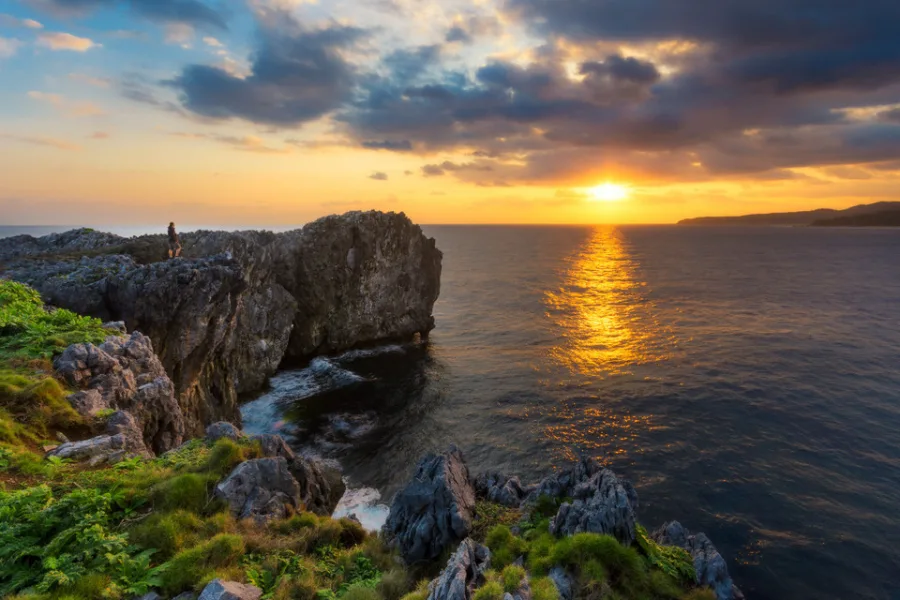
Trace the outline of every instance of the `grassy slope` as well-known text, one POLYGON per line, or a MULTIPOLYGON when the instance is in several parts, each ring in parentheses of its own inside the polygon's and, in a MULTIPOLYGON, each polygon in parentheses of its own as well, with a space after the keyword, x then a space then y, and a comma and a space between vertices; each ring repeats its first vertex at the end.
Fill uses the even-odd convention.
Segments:
MULTIPOLYGON (((236 521, 211 493, 216 482, 242 461, 258 456, 259 449, 250 442, 218 441, 214 446, 197 439, 178 450, 152 460, 131 459, 112 467, 88 469, 56 460, 44 460, 37 449, 55 431, 84 425, 64 400, 69 391, 54 378, 49 360, 72 342, 101 342, 107 335, 99 322, 64 311, 45 311, 33 289, 0 280, 0 598, 42 600, 130 599, 153 588, 171 596, 186 590, 198 591, 215 577, 255 584, 265 592, 264 598, 322 600, 424 600, 428 589, 421 583, 413 590, 414 575, 436 576, 437 564, 411 574, 377 536, 368 535, 357 523, 301 513, 267 525, 236 521)), ((585 535, 557 540, 547 532, 547 516, 557 508, 552 501, 543 502, 515 536, 510 529, 521 519, 519 512, 488 503, 479 503, 473 536, 492 547, 495 569, 477 592, 476 600, 502 600, 502 591, 513 589, 526 571, 509 565, 524 555, 535 600, 558 600, 556 589, 545 576, 553 565, 564 565, 576 573, 578 600, 629 598, 707 598, 706 592, 687 592, 693 571, 686 553, 658 547, 643 536, 637 548, 625 548, 608 536, 585 535)))

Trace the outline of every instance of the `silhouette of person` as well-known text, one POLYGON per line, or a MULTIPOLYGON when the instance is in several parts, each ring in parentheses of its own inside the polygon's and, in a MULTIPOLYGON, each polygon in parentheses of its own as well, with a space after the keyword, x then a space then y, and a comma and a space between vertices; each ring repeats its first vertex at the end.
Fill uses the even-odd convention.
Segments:
POLYGON ((168 257, 170 258, 180 257, 182 248, 179 237, 176 231, 174 222, 170 222, 168 229, 168 257))

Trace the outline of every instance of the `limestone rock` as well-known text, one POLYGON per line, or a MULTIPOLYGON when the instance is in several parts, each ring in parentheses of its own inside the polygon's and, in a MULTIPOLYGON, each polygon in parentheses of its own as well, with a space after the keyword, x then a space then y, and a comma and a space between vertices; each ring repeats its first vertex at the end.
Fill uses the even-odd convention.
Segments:
POLYGON ((659 544, 681 547, 688 551, 693 559, 696 576, 696 582, 699 586, 712 588, 716 594, 717 600, 737 600, 743 598, 743 594, 734 584, 729 574, 726 562, 704 533, 693 534, 682 526, 678 521, 672 521, 664 525, 659 529, 651 534, 651 538, 659 544))
POLYGON ((321 515, 331 515, 344 493, 345 487, 341 479, 340 473, 327 467, 319 461, 309 459, 295 454, 281 436, 273 434, 253 435, 252 439, 259 443, 264 457, 282 457, 287 460, 288 467, 300 486, 300 498, 306 510, 321 515))
POLYGON ((259 522, 286 517, 290 511, 299 509, 301 505, 300 486, 289 470, 288 461, 284 457, 255 459, 243 462, 234 469, 216 488, 215 495, 227 503, 233 515, 240 519, 251 518, 259 522))
POLYGON ((428 600, 471 600, 474 594, 475 589, 485 582, 485 573, 490 567, 490 550, 467 537, 459 546, 457 550, 449 560, 446 567, 438 578, 430 584, 428 600))
POLYGON ((531 489, 526 502, 530 504, 542 496, 547 496, 553 498, 559 498, 572 497, 576 486, 581 483, 587 481, 603 468, 595 459, 582 458, 573 466, 545 478, 535 487, 531 489))
POLYGON ((584 532, 614 535, 623 545, 630 545, 636 540, 636 517, 631 498, 636 497, 631 486, 620 480, 611 470, 603 469, 591 476, 588 480, 577 484, 573 491, 573 502, 563 504, 555 518, 551 522, 550 531, 555 535, 571 535, 584 532))
POLYGON ((143 595, 135 598, 134 600, 165 600, 157 591, 151 591, 143 595))
POLYGON ((0 239, 0 262, 22 257, 34 257, 55 254, 76 254, 80 252, 93 251, 117 245, 125 239, 115 234, 96 231, 91 229, 83 228, 60 233, 52 234, 38 238, 28 235, 21 235, 0 239))
POLYGON ((52 450, 46 456, 51 456, 80 462, 85 462, 90 466, 97 466, 103 464, 114 464, 126 457, 126 437, 122 434, 113 436, 105 435, 85 440, 63 444, 52 450))
POLYGON ((518 477, 510 477, 494 472, 483 474, 476 478, 474 485, 477 495, 490 501, 511 507, 516 507, 520 506, 534 486, 530 488, 523 487, 518 477))
POLYGON ((254 586, 233 582, 229 582, 219 579, 215 579, 206 586, 200 595, 199 600, 260 600, 263 591, 254 586))
POLYGON ((475 503, 475 494, 462 453, 453 446, 449 451, 441 455, 429 455, 421 460, 410 483, 394 497, 385 528, 385 534, 399 549, 402 556, 409 563, 433 560, 439 557, 446 548, 467 537, 472 527, 475 503))
POLYGON ((548 575, 555 585, 559 593, 560 600, 573 600, 575 587, 573 579, 566 570, 558 566, 551 569, 548 575))
POLYGON ((137 331, 130 336, 110 337, 99 347, 89 343, 71 345, 57 358, 54 365, 59 375, 71 386, 80 390, 69 397, 70 404, 83 416, 93 416, 102 410, 111 409, 129 413, 134 421, 125 423, 120 415, 118 426, 130 432, 136 430, 140 432, 140 448, 133 442, 128 451, 143 453, 148 449, 160 454, 180 445, 184 438, 185 424, 181 409, 174 395, 174 387, 161 363, 154 352, 150 338, 137 331))
POLYGON ((243 437, 243 433, 236 427, 232 424, 227 422, 217 422, 208 426, 205 431, 205 440, 210 443, 213 443, 223 438, 228 438, 236 441, 243 437))

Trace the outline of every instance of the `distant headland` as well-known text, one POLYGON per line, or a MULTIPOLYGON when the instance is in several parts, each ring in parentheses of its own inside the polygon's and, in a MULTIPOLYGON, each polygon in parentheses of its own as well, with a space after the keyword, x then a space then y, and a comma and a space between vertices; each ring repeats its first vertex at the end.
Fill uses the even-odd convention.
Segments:
POLYGON ((762 225, 797 226, 900 226, 900 202, 881 202, 870 204, 858 205, 844 210, 826 209, 819 209, 807 211, 748 215, 723 217, 703 217, 687 219, 678 222, 678 225, 743 225, 747 226, 762 225))

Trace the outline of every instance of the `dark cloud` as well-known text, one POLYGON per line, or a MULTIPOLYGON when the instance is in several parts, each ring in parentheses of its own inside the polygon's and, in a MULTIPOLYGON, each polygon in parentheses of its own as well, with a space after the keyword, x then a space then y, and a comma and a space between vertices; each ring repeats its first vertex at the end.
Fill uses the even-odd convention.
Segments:
POLYGON ((82 16, 102 7, 114 7, 122 4, 126 4, 139 14, 149 19, 161 22, 182 23, 198 26, 209 26, 221 29, 227 29, 225 17, 222 13, 197 0, 109 0, 31 0, 31 4, 49 11, 55 14, 82 16))
POLYGON ((454 163, 450 161, 445 161, 439 164, 428 164, 421 167, 423 175, 427 177, 441 176, 448 172, 474 171, 479 172, 489 172, 494 170, 493 166, 489 164, 479 163, 454 163))
POLYGON ((498 19, 494 15, 467 14, 456 21, 447 32, 444 40, 449 43, 457 42, 466 44, 471 43, 477 38, 484 36, 499 35, 502 31, 502 27, 498 19))
POLYGON ((378 181, 387 181, 389 178, 387 174, 383 172, 375 172, 369 176, 369 178, 378 181))
POLYGON ((602 78, 609 78, 615 81, 622 81, 644 85, 656 83, 660 78, 660 74, 654 64, 631 57, 624 58, 618 55, 610 55, 602 62, 586 62, 581 65, 580 72, 584 75, 602 78))
POLYGON ((882 112, 878 115, 880 119, 884 121, 896 123, 900 123, 900 108, 894 108, 896 109, 887 110, 882 112))
POLYGON ((407 151, 412 151, 413 147, 411 142, 408 140, 368 140, 361 143, 363 148, 375 150, 387 150, 400 152, 407 151))
POLYGON ((245 78, 237 77, 220 68, 206 65, 190 65, 170 84, 180 91, 182 104, 190 111, 214 119, 239 118, 254 122, 278 126, 295 126, 320 117, 348 101, 353 93, 356 80, 356 68, 342 56, 341 51, 349 48, 367 34, 362 29, 337 25, 315 30, 306 29, 285 12, 277 18, 269 18, 260 30, 261 44, 252 62, 250 75, 245 78))

